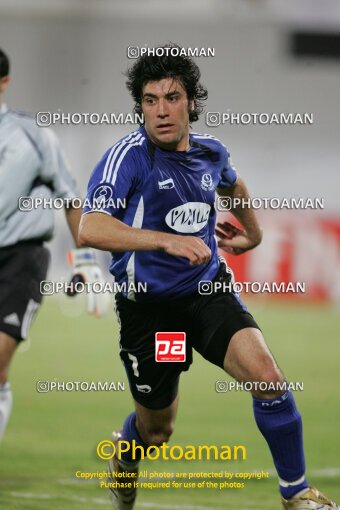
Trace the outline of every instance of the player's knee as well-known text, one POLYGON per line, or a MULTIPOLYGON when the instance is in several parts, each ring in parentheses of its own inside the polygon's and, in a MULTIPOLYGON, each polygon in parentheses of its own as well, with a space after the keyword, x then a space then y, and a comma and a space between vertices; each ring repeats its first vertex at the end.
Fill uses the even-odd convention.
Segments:
POLYGON ((7 381, 10 363, 18 344, 15 339, 4 333, 0 331, 0 385, 7 381))
POLYGON ((2 352, 0 346, 0 384, 2 384, 6 382, 8 377, 9 364, 9 360, 8 360, 6 355, 7 353, 2 352))
POLYGON ((164 442, 168 442, 173 432, 174 428, 173 424, 169 423, 170 424, 163 424, 157 427, 152 427, 144 429, 143 440, 149 445, 157 446, 161 446, 164 442))
POLYGON ((274 366, 276 365, 272 365, 267 367, 266 367, 265 371, 262 374, 262 375, 261 379, 269 386, 278 386, 284 379, 282 374, 278 367, 274 366))
POLYGON ((156 446, 160 446, 164 443, 166 443, 169 441, 171 434, 170 432, 166 430, 156 432, 152 432, 148 435, 148 439, 147 443, 150 445, 156 446))
MULTIPOLYGON (((0 384, 4 384, 7 381, 8 377, 8 367, 7 365, 5 366, 0 363, 0 384)), ((1 353, 0 355, 1 357, 1 353)))
POLYGON ((285 380, 283 375, 279 367, 275 364, 274 360, 268 359, 261 366, 260 375, 254 379, 260 384, 255 385, 252 393, 254 397, 261 398, 273 398, 280 395, 284 393, 284 388, 283 388, 285 380))

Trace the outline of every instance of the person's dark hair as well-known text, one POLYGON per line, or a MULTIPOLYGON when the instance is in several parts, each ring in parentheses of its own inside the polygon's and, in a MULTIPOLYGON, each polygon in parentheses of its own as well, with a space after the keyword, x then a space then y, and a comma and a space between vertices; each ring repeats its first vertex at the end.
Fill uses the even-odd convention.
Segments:
POLYGON ((6 54, 0 48, 0 79, 4 77, 9 75, 10 67, 10 63, 8 58, 6 54))
POLYGON ((179 81, 186 91, 189 100, 194 100, 194 109, 189 112, 189 121, 193 122, 197 121, 204 108, 204 102, 208 96, 207 89, 199 82, 201 75, 199 68, 191 58, 185 55, 181 55, 181 47, 173 43, 159 47, 165 50, 161 56, 153 55, 144 55, 138 58, 134 65, 126 72, 127 80, 126 85, 131 94, 134 101, 135 101, 134 112, 140 115, 142 114, 142 106, 141 108, 143 86, 150 81, 158 81, 165 78, 172 78, 179 81))

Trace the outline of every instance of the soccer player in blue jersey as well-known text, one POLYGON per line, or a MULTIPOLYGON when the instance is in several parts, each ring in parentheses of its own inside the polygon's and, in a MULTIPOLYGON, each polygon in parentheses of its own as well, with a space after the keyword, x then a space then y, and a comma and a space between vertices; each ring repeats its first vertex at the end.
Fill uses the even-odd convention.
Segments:
MULTIPOLYGON (((127 85, 135 102, 135 111, 144 114, 145 124, 109 149, 93 171, 88 188, 88 203, 80 224, 79 239, 82 245, 112 252, 111 272, 126 291, 116 295, 116 307, 120 325, 121 358, 125 366, 136 409, 126 419, 120 434, 115 434, 115 440, 133 441, 146 448, 152 445, 159 446, 169 440, 174 427, 178 402, 178 385, 181 372, 188 369, 192 360, 192 348, 240 382, 284 383, 284 377, 268 348, 258 326, 237 295, 232 292, 215 291, 208 295, 199 295, 199 281, 227 281, 230 277, 225 262, 218 257, 218 246, 225 251, 240 254, 257 246, 261 241, 262 233, 252 209, 236 207, 232 212, 244 227, 243 231, 233 231, 227 223, 221 224, 216 232, 219 238, 218 244, 215 235, 216 220, 215 195, 243 198, 249 197, 246 186, 230 164, 229 153, 225 146, 213 136, 196 134, 189 129, 201 112, 208 93, 200 83, 200 71, 190 57, 169 55, 163 56, 144 56, 139 58, 129 71, 127 85), (186 362, 157 362, 155 358, 155 334, 168 331, 186 332, 186 362), (139 282, 147 283, 147 292, 135 292, 139 282)), ((255 388, 252 392, 255 420, 270 449, 278 475, 283 509, 340 509, 336 504, 308 485, 305 474, 301 418, 290 391, 263 391, 255 388)), ((136 489, 112 490, 114 506, 119 510, 133 509, 136 489)), ((127 452, 112 461, 111 470, 137 471, 139 463, 127 452)))

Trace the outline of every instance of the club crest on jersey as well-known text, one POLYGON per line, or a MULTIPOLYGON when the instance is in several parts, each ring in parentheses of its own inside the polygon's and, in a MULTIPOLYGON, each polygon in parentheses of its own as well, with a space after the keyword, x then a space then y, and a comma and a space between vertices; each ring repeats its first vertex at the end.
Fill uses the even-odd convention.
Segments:
POLYGON ((211 206, 208 204, 201 202, 189 202, 170 210, 165 217, 166 224, 172 229, 181 233, 196 233, 205 227, 208 223, 211 206))
POLYGON ((92 200, 96 207, 100 208, 107 207, 109 204, 113 194, 113 191, 111 187, 107 185, 101 185, 95 189, 92 200))
POLYGON ((170 178, 163 181, 158 181, 159 189, 173 189, 175 187, 174 182, 172 178, 170 178))
POLYGON ((211 175, 207 173, 204 173, 201 180, 201 188, 205 191, 210 191, 214 190, 214 184, 211 175))

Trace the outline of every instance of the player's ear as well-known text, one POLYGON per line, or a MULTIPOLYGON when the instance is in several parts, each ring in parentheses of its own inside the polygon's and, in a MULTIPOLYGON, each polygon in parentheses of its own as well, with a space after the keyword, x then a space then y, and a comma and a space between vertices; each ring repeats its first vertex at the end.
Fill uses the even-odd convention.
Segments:
POLYGON ((3 93, 7 87, 10 81, 10 76, 5 76, 0 79, 0 93, 3 93))
POLYGON ((192 100, 189 100, 189 112, 193 112, 195 108, 195 102, 192 98, 192 100))

